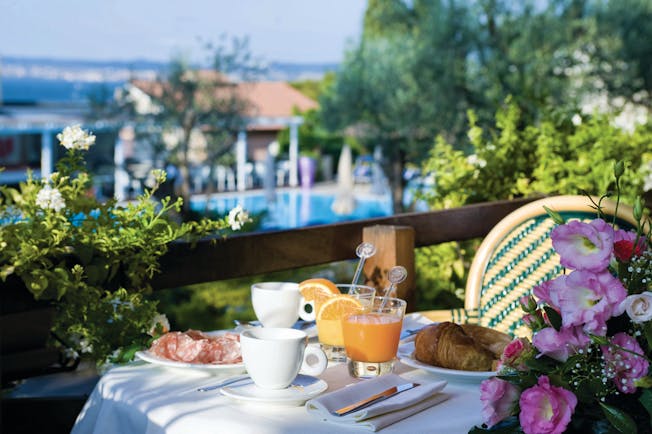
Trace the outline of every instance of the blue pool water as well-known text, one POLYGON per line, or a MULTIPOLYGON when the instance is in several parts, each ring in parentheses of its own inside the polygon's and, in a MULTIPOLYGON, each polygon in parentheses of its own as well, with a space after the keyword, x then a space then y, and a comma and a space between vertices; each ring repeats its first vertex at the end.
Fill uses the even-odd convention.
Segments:
POLYGON ((259 194, 254 193, 221 195, 209 198, 207 203, 205 198, 192 198, 190 205, 193 210, 200 212, 207 210, 224 214, 239 204, 251 214, 258 214, 268 210, 261 224, 261 230, 288 229, 316 225, 378 217, 387 216, 392 214, 391 198, 387 195, 379 196, 357 197, 355 210, 351 214, 343 215, 338 215, 331 210, 331 206, 335 198, 333 194, 320 193, 308 190, 289 190, 275 192, 275 201, 268 203, 262 190, 259 194))

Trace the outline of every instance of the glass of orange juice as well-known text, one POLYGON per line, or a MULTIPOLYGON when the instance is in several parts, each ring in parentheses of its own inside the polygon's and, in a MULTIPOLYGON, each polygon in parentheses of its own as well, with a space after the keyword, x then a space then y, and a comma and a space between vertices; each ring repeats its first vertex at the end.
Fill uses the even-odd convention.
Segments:
POLYGON ((320 345, 330 361, 346 362, 346 354, 344 348, 344 341, 342 329, 342 318, 353 313, 360 313, 370 308, 375 295, 375 288, 363 285, 336 284, 339 294, 332 294, 328 296, 315 298, 316 326, 320 345))
POLYGON ((350 314, 342 319, 342 327, 345 349, 348 360, 348 368, 351 376, 357 378, 369 378, 374 377, 392 372, 395 363, 400 337, 403 320, 407 304, 405 300, 388 297, 375 297, 370 307, 361 312, 350 314))

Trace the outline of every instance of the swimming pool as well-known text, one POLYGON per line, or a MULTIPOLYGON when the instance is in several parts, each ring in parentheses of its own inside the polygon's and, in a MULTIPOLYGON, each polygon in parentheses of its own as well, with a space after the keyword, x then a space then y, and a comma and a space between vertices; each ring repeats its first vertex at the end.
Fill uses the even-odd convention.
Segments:
POLYGON ((267 230, 288 229, 309 226, 392 215, 391 197, 387 195, 375 195, 357 196, 355 209, 351 214, 339 215, 330 210, 336 195, 309 190, 288 190, 274 192, 275 201, 268 202, 263 191, 256 193, 249 192, 242 194, 225 194, 215 195, 207 199, 203 197, 195 197, 191 199, 190 204, 192 210, 199 212, 206 210, 224 214, 239 204, 251 214, 257 214, 268 211, 261 223, 260 230, 267 230))

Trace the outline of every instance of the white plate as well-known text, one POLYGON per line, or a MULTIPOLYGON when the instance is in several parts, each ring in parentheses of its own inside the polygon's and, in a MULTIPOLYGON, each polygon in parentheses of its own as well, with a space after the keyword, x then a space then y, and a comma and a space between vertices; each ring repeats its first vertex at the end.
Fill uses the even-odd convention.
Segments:
MULTIPOLYGON (((135 356, 142 360, 150 363, 168 367, 210 371, 217 373, 237 373, 245 371, 244 363, 220 364, 207 364, 189 363, 170 360, 156 355, 147 350, 135 352, 135 356)), ((226 330, 221 330, 219 331, 206 332, 204 333, 210 336, 217 336, 234 332, 226 330)))
POLYGON ((424 370, 433 374, 440 378, 450 382, 467 383, 478 383, 493 376, 497 375, 497 371, 468 371, 449 369, 430 365, 419 361, 414 358, 414 342, 409 342, 399 347, 398 354, 400 362, 408 366, 424 370))
POLYGON ((328 388, 328 384, 324 381, 315 377, 300 374, 293 382, 291 386, 287 388, 278 390, 260 388, 253 383, 241 383, 236 385, 224 387, 220 390, 222 394, 236 400, 245 402, 266 404, 280 406, 301 406, 308 400, 320 394, 328 388))

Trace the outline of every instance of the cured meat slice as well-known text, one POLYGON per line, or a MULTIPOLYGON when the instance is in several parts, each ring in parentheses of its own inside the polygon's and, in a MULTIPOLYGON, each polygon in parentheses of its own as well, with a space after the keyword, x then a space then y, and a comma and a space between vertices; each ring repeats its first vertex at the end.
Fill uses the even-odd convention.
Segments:
POLYGON ((163 335, 152 343, 149 351, 160 357, 179 362, 203 364, 229 364, 240 363, 242 360, 239 339, 239 335, 235 333, 227 333, 215 336, 209 335, 200 331, 190 329, 185 332, 169 332, 163 335))

